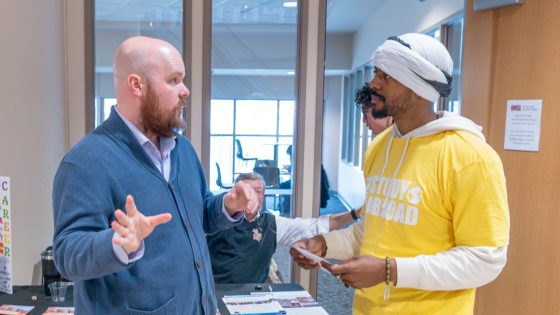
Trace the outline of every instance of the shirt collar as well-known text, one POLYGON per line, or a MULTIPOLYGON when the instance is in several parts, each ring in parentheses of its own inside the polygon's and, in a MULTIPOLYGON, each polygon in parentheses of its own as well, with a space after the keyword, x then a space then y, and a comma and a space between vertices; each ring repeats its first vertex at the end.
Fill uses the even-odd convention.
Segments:
MULTIPOLYGON (((115 111, 128 127, 131 131, 139 143, 143 146, 148 142, 151 143, 151 142, 142 131, 141 131, 131 122, 127 119, 121 114, 115 105, 115 111)), ((163 153, 170 152, 175 147, 175 143, 176 135, 171 137, 160 137, 160 152, 163 153)), ((152 143, 152 145, 156 145, 152 143)))

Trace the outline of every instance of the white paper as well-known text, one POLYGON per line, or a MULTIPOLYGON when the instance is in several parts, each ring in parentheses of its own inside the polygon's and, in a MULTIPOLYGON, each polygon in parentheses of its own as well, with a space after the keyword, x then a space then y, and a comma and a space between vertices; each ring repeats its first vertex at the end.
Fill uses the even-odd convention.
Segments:
POLYGON ((0 291, 11 294, 13 293, 12 282, 12 254, 11 231, 11 211, 10 188, 10 178, 0 176, 0 223, 1 227, 0 232, 0 291))
POLYGON ((311 314, 316 315, 329 315, 307 291, 276 291, 274 292, 261 292, 253 293, 253 295, 264 295, 271 296, 276 301, 277 301, 286 315, 307 315, 311 314))
POLYGON ((294 249, 303 255, 307 258, 317 263, 321 264, 321 262, 325 262, 329 264, 331 263, 327 261, 327 260, 308 251, 308 250, 295 246, 290 246, 294 249))
POLYGON ((320 264, 322 270, 323 270, 332 275, 327 269, 322 266, 321 262, 325 262, 325 263, 330 265, 331 263, 327 260, 308 251, 308 250, 298 247, 292 245, 291 247, 303 255, 307 258, 315 262, 320 264))
POLYGON ((229 296, 224 296, 222 299, 230 314, 283 314, 282 308, 278 302, 270 295, 231 295, 229 296))
POLYGON ((539 151, 542 104, 542 100, 508 100, 507 105, 505 130, 504 149, 508 150, 531 151, 539 151))

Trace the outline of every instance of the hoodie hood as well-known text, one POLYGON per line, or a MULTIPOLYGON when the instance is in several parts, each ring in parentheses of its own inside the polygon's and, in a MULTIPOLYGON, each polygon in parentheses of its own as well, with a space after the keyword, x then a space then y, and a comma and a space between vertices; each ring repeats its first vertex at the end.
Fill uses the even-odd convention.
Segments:
POLYGON ((485 142, 485 138, 482 132, 482 127, 476 124, 471 120, 451 112, 442 111, 437 113, 439 118, 413 130, 403 136, 397 128, 393 128, 393 137, 408 139, 425 137, 445 131, 452 130, 466 131, 476 136, 485 142))

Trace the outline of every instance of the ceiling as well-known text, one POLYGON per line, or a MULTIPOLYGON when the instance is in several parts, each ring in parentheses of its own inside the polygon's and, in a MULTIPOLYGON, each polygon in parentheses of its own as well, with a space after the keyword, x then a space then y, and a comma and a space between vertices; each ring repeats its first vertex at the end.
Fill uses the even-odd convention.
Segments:
MULTIPOLYGON (((297 17, 297 8, 284 8, 283 3, 287 0, 213 0, 213 23, 226 25, 237 24, 250 25, 295 24, 297 17)), ((141 21, 151 23, 160 23, 165 24, 174 23, 181 24, 182 18, 183 0, 95 0, 96 20, 111 22, 136 22, 141 21)), ((378 8, 384 5, 387 0, 327 0, 327 32, 356 32, 378 8)))
POLYGON ((332 0, 327 9, 327 32, 348 32, 352 33, 356 31, 380 8, 388 1, 386 0, 332 0))

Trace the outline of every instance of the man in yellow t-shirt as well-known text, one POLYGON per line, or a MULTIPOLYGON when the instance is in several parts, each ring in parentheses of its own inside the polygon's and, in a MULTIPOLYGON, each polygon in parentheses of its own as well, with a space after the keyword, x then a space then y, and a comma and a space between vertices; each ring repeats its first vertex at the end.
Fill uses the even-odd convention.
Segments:
MULTIPOLYGON (((317 255, 344 260, 336 265, 323 265, 348 286, 357 288, 353 306, 354 314, 473 314, 475 288, 487 284, 497 277, 505 265, 509 235, 509 214, 504 172, 499 156, 485 141, 481 128, 468 119, 446 112, 434 112, 433 103, 440 97, 448 96, 451 90, 452 60, 444 46, 437 40, 422 34, 405 34, 398 37, 391 37, 376 50, 374 57, 375 75, 370 85, 384 102, 375 103, 374 111, 385 109, 394 119, 394 125, 376 137, 367 150, 364 165, 364 175, 366 183, 365 220, 346 229, 298 242, 295 246, 306 248, 317 255)), ((292 250, 291 254, 302 267, 316 269, 319 265, 292 250)))

